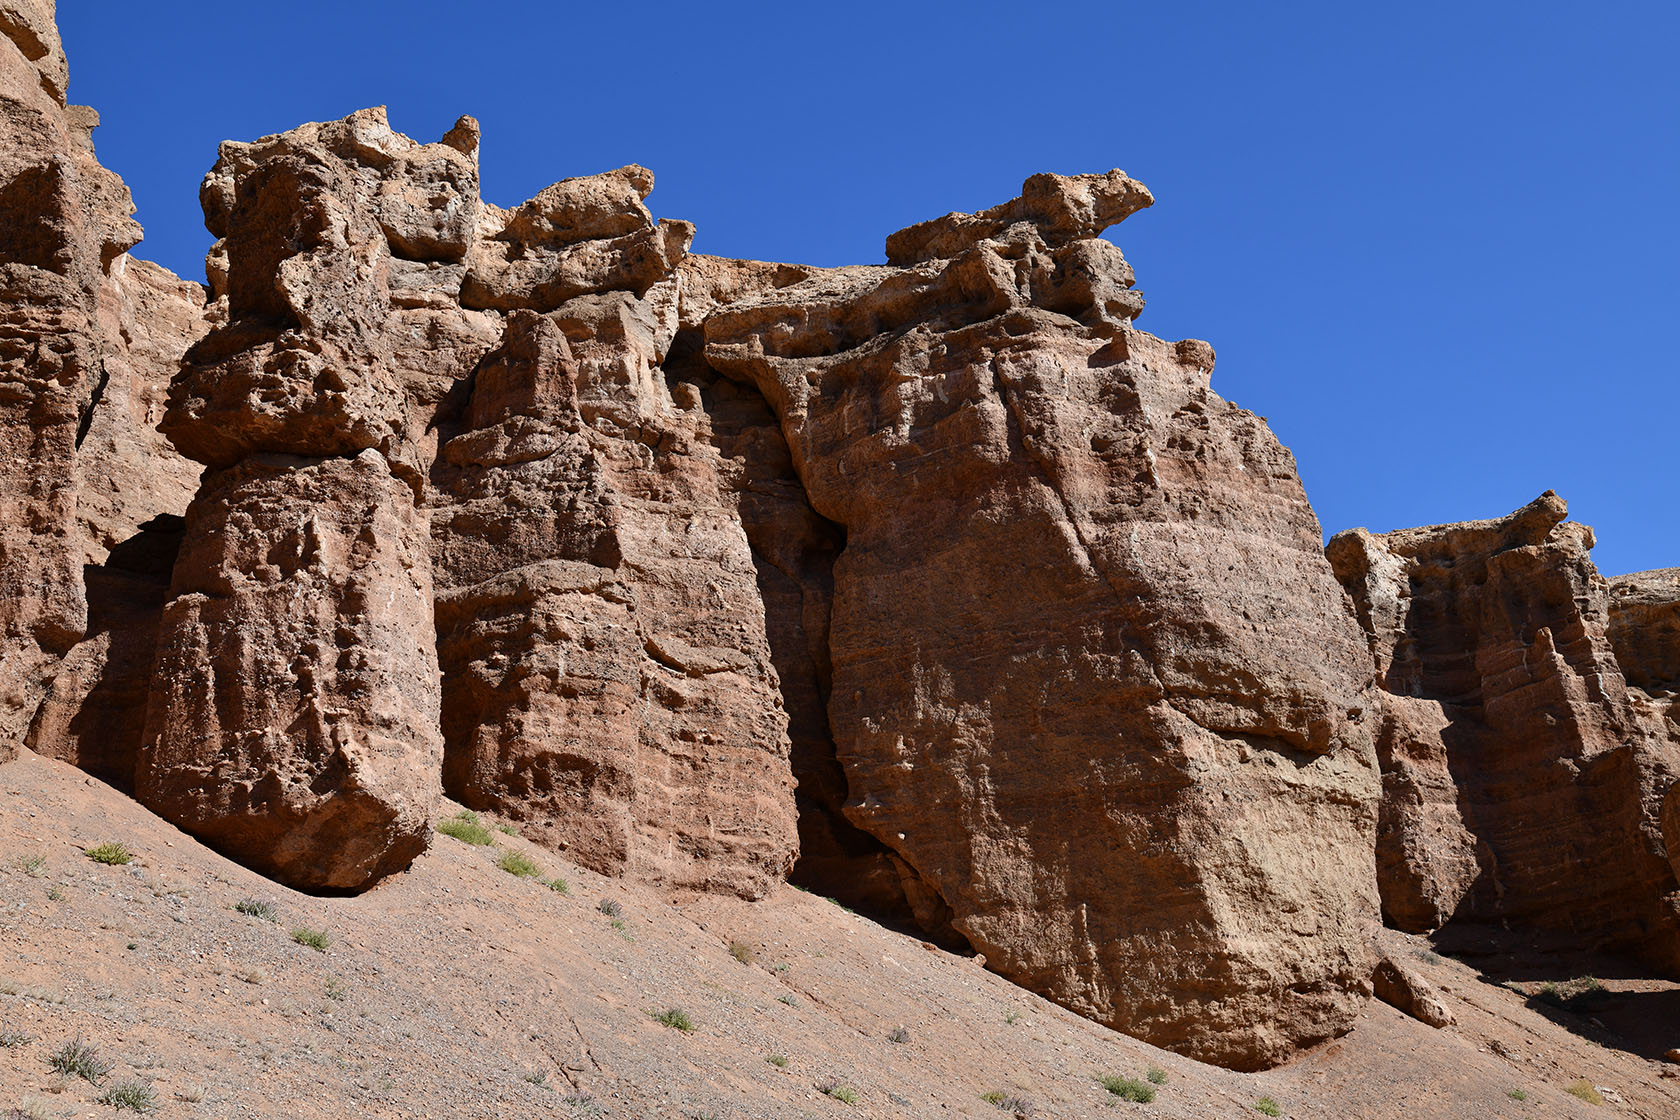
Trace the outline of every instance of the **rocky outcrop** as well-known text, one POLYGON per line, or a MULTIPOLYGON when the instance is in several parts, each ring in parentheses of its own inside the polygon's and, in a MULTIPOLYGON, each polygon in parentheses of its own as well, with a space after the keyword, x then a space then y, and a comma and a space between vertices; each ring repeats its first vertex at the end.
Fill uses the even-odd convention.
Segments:
POLYGON ((65 65, 45 0, 0 6, 0 442, 14 467, 0 484, 0 761, 21 741, 93 772, 234 857, 302 890, 357 891, 402 868, 426 845, 444 791, 603 873, 754 898, 790 877, 946 945, 972 947, 999 973, 1121 1030, 1213 1063, 1260 1069, 1345 1030, 1370 992, 1437 1026, 1452 1014, 1414 971, 1373 952, 1378 915, 1413 931, 1498 924, 1680 968, 1679 584, 1672 569, 1604 583, 1554 494, 1499 520, 1334 538, 1326 552, 1291 458, 1259 419, 1212 393, 1213 348, 1144 334, 1130 265, 1100 233, 1153 202, 1126 174, 1031 177, 1008 203, 920 223, 887 238, 887 264, 827 269, 689 255, 694 227, 648 210, 654 175, 639 165, 558 182, 507 211, 479 198, 478 124, 464 117, 435 144, 415 144, 373 109, 222 149, 200 192, 213 247, 206 292, 126 255, 138 236, 126 189, 92 157, 93 112, 64 104, 65 65))
POLYGON ((140 236, 128 190, 95 159, 91 136, 99 114, 65 102, 67 71, 50 0, 16 0, 0 6, 0 454, 8 465, 0 492, 0 760, 24 742, 40 752, 75 761, 126 787, 136 741, 135 669, 150 658, 146 630, 157 597, 146 573, 133 572, 134 553, 151 551, 154 541, 127 548, 127 558, 107 561, 157 516, 181 514, 196 474, 153 430, 162 393, 181 351, 199 331, 200 290, 126 254, 140 236))
POLYGON ((431 625, 430 527, 417 502, 426 453, 426 402, 439 398, 453 381, 453 341, 472 338, 475 324, 457 312, 404 308, 393 294, 393 276, 432 275, 463 255, 476 227, 476 158, 447 143, 420 146, 390 130, 380 109, 247 144, 226 143, 202 190, 208 227, 221 238, 211 254, 220 325, 187 353, 160 427, 178 448, 209 468, 186 516, 186 532, 159 630, 155 677, 135 784, 142 803, 231 855, 297 888, 352 891, 404 866, 425 846, 441 792, 438 670, 431 625), (413 339, 430 335, 424 358, 412 361, 413 339))
POLYGON ((925 922, 946 919, 1004 975, 1137 1036, 1225 1065, 1260 1067, 1346 1028, 1370 977, 1367 923, 1374 917, 1375 702, 1364 644, 1319 549, 1319 530, 1287 454, 1259 421, 1208 390, 1213 351, 1202 342, 1165 343, 1131 328, 1141 304, 1119 251, 1093 235, 1149 196, 1119 172, 1097 177, 1034 177, 1018 202, 913 228, 889 241, 889 255, 912 266, 829 269, 723 306, 704 321, 707 364, 760 390, 776 414, 811 506, 845 533, 833 570, 828 719, 848 791, 844 814, 911 869, 925 922))
POLYGON ((693 231, 683 223, 653 223, 643 202, 653 175, 636 167, 556 184, 513 212, 473 250, 462 298, 508 309, 502 343, 480 363, 433 472, 438 642, 444 677, 445 784, 452 797, 524 821, 523 831, 597 870, 680 886, 760 896, 785 875, 796 851, 787 730, 737 494, 693 385, 669 387, 661 368, 677 329, 678 280, 672 270, 693 231))
POLYGON ((1607 586, 1589 560, 1591 529, 1568 521, 1566 503, 1549 492, 1506 518, 1377 534, 1354 529, 1333 538, 1327 552, 1367 631, 1378 676, 1388 692, 1382 748, 1385 794, 1377 857, 1385 916, 1400 927, 1423 931, 1447 924, 1499 923, 1540 931, 1573 947, 1639 953, 1664 968, 1680 968, 1680 913, 1658 821, 1661 797, 1680 772, 1677 744, 1656 733, 1624 678, 1607 633, 1611 616, 1607 586))
POLYGON ((1680 567, 1631 574, 1608 581, 1609 618, 1606 633, 1628 684, 1655 698, 1673 701, 1680 692, 1680 567))

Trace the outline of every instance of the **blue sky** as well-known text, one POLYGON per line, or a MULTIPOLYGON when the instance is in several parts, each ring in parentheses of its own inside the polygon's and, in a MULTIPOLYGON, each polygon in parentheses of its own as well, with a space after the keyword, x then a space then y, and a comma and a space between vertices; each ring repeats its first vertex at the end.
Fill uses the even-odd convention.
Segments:
POLYGON ((206 245, 196 189, 222 138, 246 139, 385 103, 398 130, 432 141, 465 111, 482 121, 485 197, 512 205, 556 179, 639 161, 657 172, 654 212, 698 223, 697 251, 826 265, 880 262, 889 231, 952 210, 974 210, 1015 195, 1029 173, 1124 169, 1152 187, 1158 204, 1109 233, 1132 261, 1149 304, 1138 325, 1168 338, 1203 337, 1219 352, 1214 389, 1264 416, 1292 451, 1326 532, 1361 524, 1375 530, 1499 515, 1555 488, 1598 533, 1597 563, 1606 574, 1680 564, 1676 487, 1680 370, 1674 347, 1680 276, 1680 6, 1672 3, 1052 3, 642 4, 355 2, 129 4, 59 0, 74 100, 100 109, 99 155, 131 184, 148 237, 138 252, 198 280, 206 245))

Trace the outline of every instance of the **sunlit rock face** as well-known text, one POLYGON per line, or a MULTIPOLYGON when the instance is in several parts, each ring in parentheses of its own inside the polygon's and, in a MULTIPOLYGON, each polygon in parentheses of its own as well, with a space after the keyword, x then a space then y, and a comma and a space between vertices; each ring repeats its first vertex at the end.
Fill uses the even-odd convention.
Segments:
POLYGON ((1105 176, 1034 176, 1013 203, 915 226, 888 240, 890 266, 818 270, 724 305, 704 320, 707 364, 760 390, 774 411, 813 509, 845 533, 832 573, 827 714, 847 790, 844 817, 890 849, 916 915, 930 928, 952 927, 1006 976, 1129 1033, 1222 1064, 1256 1069, 1345 1029, 1369 989, 1376 904, 1372 855, 1379 784, 1372 740, 1378 717, 1366 644, 1320 549, 1320 531, 1287 454, 1261 421, 1210 392, 1211 348, 1200 342, 1165 343, 1131 327, 1142 305, 1120 252, 1096 233, 1150 201, 1142 185, 1115 171, 1105 176))

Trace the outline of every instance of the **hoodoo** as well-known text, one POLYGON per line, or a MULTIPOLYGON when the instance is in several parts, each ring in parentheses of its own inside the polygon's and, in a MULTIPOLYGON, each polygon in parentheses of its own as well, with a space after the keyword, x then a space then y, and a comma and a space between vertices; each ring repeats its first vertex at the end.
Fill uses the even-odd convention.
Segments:
POLYGON ((1588 558, 1594 537, 1551 492, 1502 519, 1324 538, 1290 455, 1260 419, 1212 391, 1213 347, 1145 334, 1131 266, 1104 233, 1154 200, 1127 174, 1033 175, 1009 201, 920 223, 886 238, 885 263, 824 269, 690 254, 694 226, 652 215, 653 173, 638 165, 559 181, 511 210, 481 200, 477 122, 465 116, 435 144, 399 135, 378 108, 220 149, 200 193, 212 247, 202 289, 128 255, 140 234, 125 187, 93 157, 93 110, 71 106, 50 2, 0 4, 0 449, 12 465, 0 487, 0 763, 28 750, 76 764, 235 860, 299 891, 355 894, 408 867, 430 842, 444 796, 497 816, 585 869, 670 890, 761 899, 791 878, 930 943, 981 955, 991 970, 1082 1015, 1178 1053, 1240 1070, 1267 1069, 1350 1029, 1372 991, 1436 1028, 1455 1022, 1444 995, 1378 945, 1381 924, 1483 946, 1516 933, 1556 949, 1618 953, 1680 976, 1680 568, 1604 580, 1588 558))

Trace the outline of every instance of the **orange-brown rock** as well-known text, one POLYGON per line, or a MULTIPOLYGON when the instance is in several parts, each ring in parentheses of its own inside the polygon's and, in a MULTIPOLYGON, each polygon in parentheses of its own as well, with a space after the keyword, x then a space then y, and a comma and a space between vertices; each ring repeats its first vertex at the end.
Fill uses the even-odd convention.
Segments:
POLYGON ((422 146, 390 130, 380 109, 244 144, 226 143, 201 192, 208 227, 220 237, 210 265, 220 325, 188 352, 160 427, 181 451, 210 467, 192 505, 158 637, 156 670, 135 786, 142 803, 243 861, 302 890, 354 890, 404 866, 425 846, 441 788, 440 694, 433 627, 429 521, 417 506, 429 449, 430 406, 443 396, 492 328, 446 301, 399 297, 397 291, 450 291, 460 280, 447 266, 464 255, 477 223, 477 171, 465 121, 444 142, 422 146))
POLYGON ((67 71, 50 0, 16 0, 0 8, 0 456, 9 467, 0 483, 0 760, 10 756, 20 742, 71 761, 87 756, 91 769, 125 785, 136 739, 133 666, 149 661, 147 611, 105 566, 107 556, 160 514, 181 514, 197 473, 153 432, 164 386, 182 350, 199 331, 200 293, 161 269, 131 259, 126 252, 141 236, 127 188, 95 159, 91 135, 99 116, 90 108, 65 104, 67 71), (103 688, 100 711, 83 714, 88 691, 103 688), (107 668, 112 643, 121 648, 115 666, 107 668))
POLYGON ((1656 698, 1672 700, 1680 693, 1680 568, 1668 568, 1626 575, 1608 581, 1609 616, 1607 635, 1628 684, 1656 698))
MULTIPOLYGON (((620 259, 618 245, 665 237, 642 203, 653 177, 642 168, 562 181, 513 212, 491 243, 522 245, 519 268, 496 272, 497 305, 508 309, 503 343, 481 362, 433 471, 438 640, 444 675, 445 786, 453 797, 524 821, 524 831, 598 871, 757 898, 786 874, 796 849, 787 732, 746 534, 697 395, 669 389, 660 368, 677 327, 677 283, 668 265, 620 259), (569 262, 592 261, 588 285, 558 284, 569 262)), ((501 250, 487 243, 473 248, 474 271, 501 250)))
POLYGON ((1638 953, 1664 969, 1680 968, 1680 895, 1664 849, 1659 818, 1661 798, 1680 773, 1680 745, 1657 733, 1617 662, 1607 631, 1611 616, 1607 586, 1589 560, 1592 530, 1568 520, 1564 501, 1549 492, 1506 518, 1373 534, 1353 529, 1331 540, 1328 554, 1367 631, 1379 678, 1391 696, 1383 745, 1385 797, 1378 863, 1385 914, 1392 923, 1414 930, 1498 923, 1539 932, 1568 947, 1638 953))
POLYGON ((250 455, 235 467, 211 473, 187 516, 183 543, 160 629, 145 747, 136 777, 136 796, 148 807, 258 870, 303 890, 352 890, 403 867, 424 848, 436 809, 441 751, 426 523, 407 484, 393 476, 384 458, 371 449, 355 457, 312 460, 267 454, 250 455))
POLYGON ((1393 957, 1385 955, 1379 961, 1373 975, 1373 992, 1376 998, 1430 1026, 1440 1028, 1455 1023, 1455 1017, 1431 984, 1414 970, 1401 963, 1393 957))
POLYGON ((913 266, 831 269, 725 306, 706 318, 706 362, 759 388, 776 413, 812 507, 846 534, 833 570, 829 723, 848 787, 847 817, 912 868, 928 921, 942 915, 1004 975, 1130 1033, 1224 1065, 1263 1067, 1344 1029, 1369 985, 1377 774, 1371 743, 1376 717, 1365 646, 1319 549, 1319 530, 1288 456, 1257 418, 1222 401, 1207 388, 1213 353, 1204 342, 1166 343, 1130 328, 1140 303, 1114 246, 1089 238, 1121 212, 1104 208, 1066 228, 1041 216, 1077 212, 1131 181, 1118 174, 1030 183, 1025 201, 922 228, 896 260, 938 254, 913 266))

